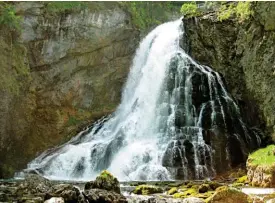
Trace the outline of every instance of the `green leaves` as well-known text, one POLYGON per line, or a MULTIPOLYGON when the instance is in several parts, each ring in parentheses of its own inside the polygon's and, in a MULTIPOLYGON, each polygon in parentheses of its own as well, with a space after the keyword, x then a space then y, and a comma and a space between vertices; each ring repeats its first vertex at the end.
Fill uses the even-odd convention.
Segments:
POLYGON ((253 14, 253 10, 251 8, 251 2, 245 1, 247 2, 243 2, 239 1, 238 3, 231 3, 229 6, 224 4, 221 5, 218 11, 218 20, 221 21, 226 20, 233 16, 236 16, 239 22, 243 22, 245 20, 249 19, 252 14, 253 14))
POLYGON ((15 10, 13 6, 9 4, 5 3, 1 3, 0 8, 0 25, 2 25, 6 26, 12 30, 19 31, 20 29, 21 17, 16 15, 15 12, 15 10))
POLYGON ((188 17, 198 16, 200 13, 198 9, 198 7, 196 3, 194 2, 190 2, 192 3, 184 3, 181 8, 180 12, 184 15, 188 17))

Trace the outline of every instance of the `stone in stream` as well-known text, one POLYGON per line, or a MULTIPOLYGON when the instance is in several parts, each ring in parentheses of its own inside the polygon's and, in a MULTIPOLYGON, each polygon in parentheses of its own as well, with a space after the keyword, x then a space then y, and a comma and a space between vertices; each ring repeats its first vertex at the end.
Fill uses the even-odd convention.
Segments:
POLYGON ((236 189, 231 187, 225 186, 221 186, 223 187, 217 188, 217 189, 214 195, 213 195, 206 200, 207 203, 248 203, 252 202, 251 198, 247 195, 239 190, 236 189))
POLYGON ((61 197, 53 197, 50 199, 45 201, 44 203, 65 203, 64 199, 61 197))
POLYGON ((91 181, 85 184, 85 190, 91 189, 95 188, 100 189, 111 191, 113 191, 119 194, 120 194, 120 187, 119 182, 112 174, 105 170, 104 171, 103 170, 99 176, 98 175, 95 181, 91 181))
POLYGON ((65 203, 73 203, 78 202, 79 197, 80 193, 80 192, 77 188, 70 184, 57 184, 59 185, 54 185, 51 189, 46 195, 45 199, 49 199, 53 197, 58 197, 63 198, 65 203))
POLYGON ((88 202, 91 203, 127 203, 127 201, 125 197, 120 193, 120 186, 118 180, 111 174, 107 171, 105 170, 101 172, 101 173, 96 179, 95 181, 92 181, 85 184, 83 195, 88 202))
POLYGON ((125 197, 124 196, 113 191, 109 191, 101 189, 88 189, 83 192, 84 197, 88 200, 89 203, 127 203, 127 201, 125 197))

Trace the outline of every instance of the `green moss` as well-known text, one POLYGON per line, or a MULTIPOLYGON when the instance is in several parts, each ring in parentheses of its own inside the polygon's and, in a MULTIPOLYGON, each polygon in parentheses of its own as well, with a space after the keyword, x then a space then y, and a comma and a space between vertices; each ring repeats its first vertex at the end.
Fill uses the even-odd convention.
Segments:
POLYGON ((275 165, 275 145, 270 145, 265 148, 260 149, 256 151, 249 155, 248 160, 248 164, 257 165, 267 166, 271 166, 275 165))
POLYGON ((177 187, 174 187, 170 189, 167 193, 168 195, 172 195, 176 193, 177 191, 177 187))
POLYGON ((100 175, 99 177, 105 179, 114 179, 114 177, 111 173, 106 170, 103 170, 100 175))
POLYGON ((191 189, 187 189, 187 190, 182 192, 176 193, 172 196, 175 198, 185 198, 189 196, 196 196, 194 195, 198 194, 197 190, 193 188, 189 188, 191 189))
POLYGON ((70 2, 72 1, 64 2, 60 1, 56 1, 54 2, 49 2, 46 6, 47 11, 50 13, 56 13, 58 14, 63 13, 69 11, 78 11, 87 7, 87 6, 86 2, 70 2))
POLYGON ((245 176, 247 175, 243 176, 237 179, 236 183, 247 183, 248 179, 247 181, 247 176, 245 176))
POLYGON ((238 188, 245 186, 244 185, 244 183, 240 183, 234 182, 236 183, 231 184, 231 187, 238 188))
POLYGON ((147 195, 156 193, 160 193, 163 192, 161 188, 151 185, 140 185, 136 187, 133 192, 135 194, 147 195))
POLYGON ((245 194, 241 192, 241 191, 231 187, 226 186, 222 186, 222 187, 217 188, 215 194, 209 197, 205 200, 207 203, 214 202, 235 202, 250 203, 251 201, 251 199, 245 194))

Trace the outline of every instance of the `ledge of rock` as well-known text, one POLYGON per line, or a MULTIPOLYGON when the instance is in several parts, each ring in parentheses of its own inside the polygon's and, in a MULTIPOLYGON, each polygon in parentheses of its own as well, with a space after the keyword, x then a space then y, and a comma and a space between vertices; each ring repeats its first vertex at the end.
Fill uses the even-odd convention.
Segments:
POLYGON ((274 187, 275 185, 275 145, 270 145, 265 148, 260 149, 251 154, 248 158, 247 163, 247 177, 249 182, 252 186, 269 187, 274 187))

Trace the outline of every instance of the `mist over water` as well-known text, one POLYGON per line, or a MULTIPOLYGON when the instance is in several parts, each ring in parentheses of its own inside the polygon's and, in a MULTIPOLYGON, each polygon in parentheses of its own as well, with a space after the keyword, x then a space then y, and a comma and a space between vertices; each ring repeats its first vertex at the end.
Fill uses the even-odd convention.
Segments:
MULTIPOLYGON (((252 143, 250 136, 245 132, 246 128, 241 119, 238 107, 227 92, 220 75, 209 68, 198 64, 190 58, 180 46, 180 41, 183 36, 182 20, 178 20, 160 25, 145 37, 137 50, 123 91, 121 103, 115 112, 107 118, 101 119, 90 128, 84 131, 62 146, 45 152, 28 164, 28 170, 33 170, 51 179, 68 180, 89 180, 95 178, 102 170, 107 169, 121 181, 146 180, 197 179, 210 177, 216 174, 214 156, 217 151, 206 138, 207 133, 206 129, 213 129, 213 126, 219 126, 227 132, 228 112, 231 112, 230 117, 239 119, 238 124, 244 130, 241 135, 236 134, 235 139, 237 143, 246 144, 252 143)), ((221 155, 226 164, 230 162, 230 145, 225 144, 225 154, 221 155)))

